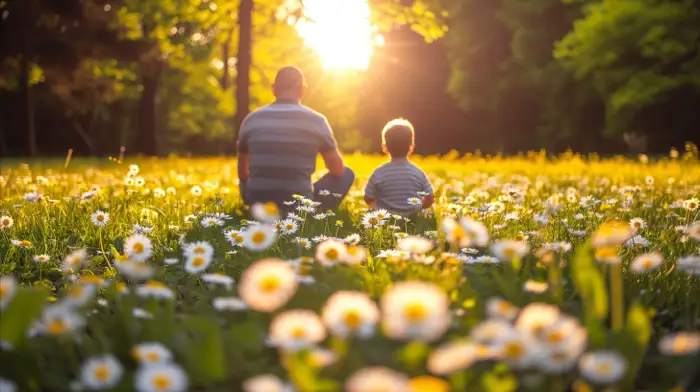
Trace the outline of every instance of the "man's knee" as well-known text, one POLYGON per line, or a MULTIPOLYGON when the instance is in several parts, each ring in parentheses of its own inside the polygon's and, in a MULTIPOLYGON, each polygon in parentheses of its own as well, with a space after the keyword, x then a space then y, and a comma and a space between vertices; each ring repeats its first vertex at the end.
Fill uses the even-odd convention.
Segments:
POLYGON ((345 165, 343 172, 343 173, 341 176, 343 179, 351 183, 354 181, 355 175, 352 169, 346 166, 345 165))

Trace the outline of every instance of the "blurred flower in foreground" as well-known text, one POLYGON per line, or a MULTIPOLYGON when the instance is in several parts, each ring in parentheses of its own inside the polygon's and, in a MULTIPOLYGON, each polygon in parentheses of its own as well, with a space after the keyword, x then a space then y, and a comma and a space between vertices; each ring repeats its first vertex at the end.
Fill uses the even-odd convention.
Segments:
POLYGON ((262 222, 269 223, 273 222, 275 220, 279 219, 279 211, 276 204, 272 202, 268 202, 264 203, 258 203, 254 204, 251 208, 251 212, 254 218, 262 222))
POLYGON ((54 304, 46 307, 43 311, 38 323, 38 331, 50 335, 58 335, 66 333, 70 333, 84 326, 85 322, 84 318, 66 306, 61 304, 54 304))
POLYGON ((273 226, 261 224, 255 224, 248 227, 244 233, 244 240, 243 245, 248 249, 255 251, 261 251, 266 249, 272 245, 276 238, 273 226))
POLYGON ((166 363, 172 360, 173 356, 169 349, 159 342, 144 342, 132 347, 131 352, 131 356, 136 360, 142 364, 150 365, 158 363, 166 363))
POLYGON ((433 392, 450 392, 450 387, 448 382, 442 379, 436 377, 424 375, 415 377, 409 380, 409 387, 408 392, 424 392, 428 391, 433 392))
POLYGON ((243 392, 293 392, 293 388, 288 384, 284 383, 279 377, 271 374, 265 374, 250 378, 243 382, 243 392))
POLYGON ((641 273, 650 271, 658 269, 663 262, 663 256, 658 252, 653 252, 649 253, 646 253, 638 256, 633 259, 629 267, 635 272, 641 273))
POLYGON ((127 237, 124 243, 124 252, 131 260, 143 262, 147 260, 151 256, 152 250, 152 244, 151 240, 147 237, 141 234, 132 234, 131 236, 127 237))
POLYGON ((441 229, 445 236, 448 243, 459 248, 472 247, 484 247, 488 244, 489 238, 488 232, 484 224, 466 217, 462 217, 458 222, 451 218, 444 218, 441 223, 441 229))
POLYGON ((453 341, 444 344, 431 353, 427 362, 427 368, 431 373, 442 376, 446 375, 468 368, 478 359, 477 354, 477 346, 473 343, 465 341, 453 341))
POLYGON ((343 242, 332 239, 328 239, 319 244, 316 249, 316 259, 323 265, 330 266, 345 261, 347 254, 347 250, 346 246, 343 242))
POLYGON ((423 237, 419 236, 408 236, 401 239, 397 241, 397 249, 401 251, 407 252, 413 254, 423 254, 429 252, 434 246, 432 241, 423 237))
POLYGON ((273 345, 282 349, 292 351, 309 347, 323 340, 326 336, 326 331, 319 317, 312 311, 304 309, 292 309, 279 314, 270 322, 270 340, 273 345))
POLYGON ((238 291, 241 298, 253 309, 258 311, 267 312, 273 311, 287 303, 287 302, 296 291, 298 282, 295 274, 291 265, 283 260, 274 258, 270 258, 257 261, 252 264, 242 273, 238 287, 238 291))
POLYGON ((345 381, 345 392, 372 392, 376 391, 397 392, 405 392, 409 390, 409 378, 403 374, 384 367, 368 367, 357 371, 345 381))
POLYGON ((17 288, 17 283, 14 277, 9 275, 0 276, 0 310, 4 309, 10 301, 14 296, 16 292, 17 288))
POLYGON ((173 299, 175 296, 174 292, 163 283, 163 282, 155 280, 148 280, 143 284, 138 286, 136 290, 137 295, 141 297, 150 297, 158 299, 173 299))
POLYGON ((106 389, 113 388, 120 380, 123 373, 123 368, 120 362, 111 354, 104 355, 88 358, 82 365, 80 373, 80 378, 81 384, 89 389, 106 389))
POLYGON ((579 370, 584 378, 594 383, 603 385, 615 383, 622 379, 627 369, 627 365, 625 359, 618 353, 614 351, 603 350, 586 353, 582 356, 579 362, 579 370))
POLYGON ((374 334, 375 326, 379 318, 379 310, 374 302, 365 293, 353 291, 337 291, 326 301, 322 313, 323 321, 329 329, 331 333, 342 338, 352 335, 356 335, 361 338, 368 337, 374 334))
POLYGON ((183 392, 187 390, 188 384, 188 378, 185 372, 179 365, 171 363, 160 363, 142 367, 136 372, 134 379, 134 387, 137 392, 183 392))
POLYGON ((591 239, 591 243, 593 247, 598 248, 614 246, 619 245, 628 240, 633 234, 629 226, 623 222, 619 221, 607 221, 599 226, 593 233, 591 239))
POLYGON ((664 336, 659 342, 659 349, 662 354, 672 356, 688 355, 696 353, 700 351, 700 332, 679 332, 664 336))
POLYGON ((498 258, 502 260, 522 259, 529 250, 529 246, 524 242, 520 241, 508 240, 498 240, 493 243, 491 247, 493 254, 498 258))
POLYGON ((382 322, 385 332, 390 338, 399 339, 413 339, 431 341, 438 339, 449 328, 451 321, 451 314, 448 307, 449 303, 446 293, 439 287, 433 284, 419 281, 407 281, 394 284, 381 298, 382 322))

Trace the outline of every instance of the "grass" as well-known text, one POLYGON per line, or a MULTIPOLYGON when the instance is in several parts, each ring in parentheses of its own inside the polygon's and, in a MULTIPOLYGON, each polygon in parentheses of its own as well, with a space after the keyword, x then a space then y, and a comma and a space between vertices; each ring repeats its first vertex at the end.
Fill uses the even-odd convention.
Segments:
POLYGON ((181 159, 71 160, 2 161, 0 183, 0 273, 2 280, 0 339, 0 388, 49 391, 69 389, 255 391, 263 381, 304 391, 368 391, 382 381, 401 391, 539 391, 598 390, 608 386, 620 390, 693 390, 698 387, 700 336, 699 223, 700 169, 693 152, 677 158, 644 159, 583 157, 571 153, 553 158, 537 152, 517 157, 440 156, 414 157, 428 175, 437 195, 434 207, 408 219, 374 214, 362 202, 362 185, 383 157, 356 154, 345 158, 357 175, 356 184, 337 213, 299 212, 294 233, 279 233, 271 246, 255 251, 254 231, 271 237, 271 228, 249 224, 252 217, 239 200, 234 160, 221 158, 181 159), (374 228, 362 224, 363 217, 375 216, 382 223, 374 228), (270 257, 285 261, 260 264, 270 257), (474 234, 489 235, 482 244, 474 234), (350 251, 355 257, 334 260, 350 251), (109 214, 101 222, 98 211, 109 214))

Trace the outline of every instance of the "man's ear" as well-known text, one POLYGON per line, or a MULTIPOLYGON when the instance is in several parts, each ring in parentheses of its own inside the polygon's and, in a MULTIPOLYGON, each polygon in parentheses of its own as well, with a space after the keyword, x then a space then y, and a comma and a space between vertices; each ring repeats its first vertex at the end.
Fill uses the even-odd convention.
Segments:
POLYGON ((411 144, 408 150, 408 155, 412 154, 414 150, 415 145, 413 144, 411 144))

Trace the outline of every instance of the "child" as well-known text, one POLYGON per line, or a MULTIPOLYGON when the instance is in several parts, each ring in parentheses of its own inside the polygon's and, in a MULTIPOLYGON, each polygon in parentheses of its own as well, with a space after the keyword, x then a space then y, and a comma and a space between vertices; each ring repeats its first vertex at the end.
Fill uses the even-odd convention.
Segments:
POLYGON ((373 209, 381 208, 400 215, 409 215, 417 211, 421 208, 429 208, 433 202, 433 190, 424 172, 408 159, 414 148, 414 128, 409 121, 402 119, 395 119, 386 124, 382 132, 382 151, 390 156, 390 161, 383 164, 376 168, 371 175, 365 188, 365 202, 373 209))

